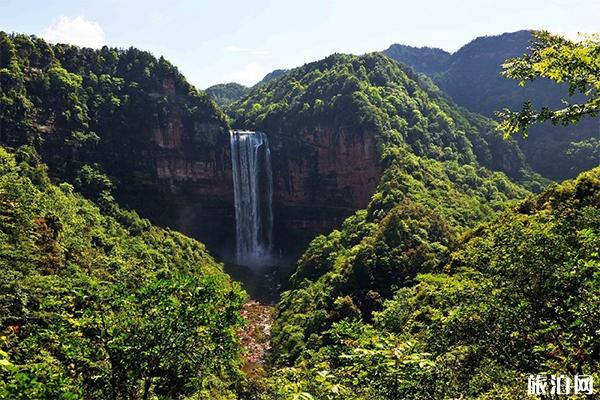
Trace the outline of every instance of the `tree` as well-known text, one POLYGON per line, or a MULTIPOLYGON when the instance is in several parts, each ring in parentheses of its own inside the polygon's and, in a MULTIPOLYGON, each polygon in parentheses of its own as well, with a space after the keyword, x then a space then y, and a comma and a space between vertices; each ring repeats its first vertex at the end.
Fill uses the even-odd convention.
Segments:
POLYGON ((119 286, 108 296, 112 299, 110 307, 96 312, 89 311, 88 327, 98 333, 95 339, 97 345, 105 353, 109 370, 105 375, 110 377, 108 398, 115 399, 128 398, 146 400, 154 395, 174 398, 208 388, 211 377, 218 377, 225 381, 236 370, 239 357, 235 329, 243 322, 237 311, 243 301, 243 294, 235 288, 228 290, 228 283, 223 278, 186 276, 180 276, 152 281, 132 293, 130 288, 119 286))
POLYGON ((519 133, 525 137, 530 126, 539 122, 550 121, 555 125, 568 125, 578 123, 583 116, 597 116, 600 112, 600 35, 596 34, 584 36, 582 41, 576 42, 546 31, 535 32, 530 53, 507 61, 503 65, 503 74, 508 77, 519 81, 519 85, 524 86, 527 81, 532 81, 539 78, 547 78, 560 84, 564 83, 568 85, 568 92, 571 102, 564 101, 565 107, 557 109, 546 107, 535 110, 530 100, 524 104, 522 110, 517 112, 506 109, 497 113, 502 120, 498 128, 507 136, 519 133))

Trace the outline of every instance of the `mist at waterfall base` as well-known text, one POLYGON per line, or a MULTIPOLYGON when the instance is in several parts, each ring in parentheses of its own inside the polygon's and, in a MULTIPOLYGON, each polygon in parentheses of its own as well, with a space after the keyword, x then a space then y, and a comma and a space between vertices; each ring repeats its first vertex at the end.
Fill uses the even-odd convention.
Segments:
POLYGON ((236 264, 255 268, 271 266, 277 263, 277 258, 273 254, 273 184, 270 149, 267 136, 264 132, 244 131, 230 131, 230 137, 234 194, 236 243, 235 252, 235 260, 236 264))

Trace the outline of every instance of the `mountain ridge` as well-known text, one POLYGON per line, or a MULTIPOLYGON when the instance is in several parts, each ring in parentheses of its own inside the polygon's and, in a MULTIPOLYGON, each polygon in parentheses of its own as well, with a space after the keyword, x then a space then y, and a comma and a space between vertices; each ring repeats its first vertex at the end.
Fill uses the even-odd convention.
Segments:
MULTIPOLYGON (((501 65, 508 59, 522 55, 526 52, 533 37, 530 29, 496 35, 489 35, 476 38, 448 56, 441 56, 442 67, 435 71, 426 71, 422 66, 423 59, 429 60, 431 54, 428 49, 412 48, 409 55, 394 51, 394 45, 384 51, 395 60, 410 65, 418 71, 429 75, 434 82, 458 104, 472 111, 494 118, 495 112, 506 108, 514 110, 520 109, 526 101, 531 100, 535 107, 557 107, 562 105, 562 99, 571 100, 565 85, 557 85, 549 80, 539 79, 522 87, 515 81, 501 76, 501 65)), ((532 167, 547 178, 560 180, 574 177, 579 173, 594 167, 600 158, 600 141, 598 137, 597 119, 589 119, 574 127, 553 126, 549 123, 533 127, 526 141, 518 137, 519 145, 532 167)))

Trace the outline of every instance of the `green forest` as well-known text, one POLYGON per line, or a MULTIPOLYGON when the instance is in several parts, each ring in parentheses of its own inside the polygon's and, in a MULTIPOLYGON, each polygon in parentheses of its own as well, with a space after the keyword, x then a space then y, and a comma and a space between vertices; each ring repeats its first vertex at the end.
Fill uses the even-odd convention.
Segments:
POLYGON ((394 45, 385 51, 357 55, 337 53, 292 69, 276 70, 252 87, 232 82, 197 90, 169 60, 135 48, 91 48, 51 43, 34 35, 0 32, 0 397, 4 400, 201 400, 321 400, 556 399, 564 397, 527 395, 529 376, 590 376, 596 385, 592 392, 571 393, 570 399, 597 399, 600 376, 600 41, 597 34, 576 42, 545 31, 524 31, 477 39, 452 54, 439 49, 394 45), (233 261, 221 249, 240 240, 235 227, 208 240, 188 229, 187 214, 200 221, 208 212, 222 226, 239 224, 234 149, 229 130, 264 131, 269 143, 269 186, 275 248, 284 254, 267 267, 280 269, 269 282, 276 297, 266 301, 250 291, 252 268, 233 261), (341 218, 333 228, 318 220, 323 207, 340 208, 341 218), (358 207, 343 199, 370 187, 367 202, 358 207), (298 241, 280 233, 295 230, 298 241), (488 70, 473 63, 484 58, 488 70))

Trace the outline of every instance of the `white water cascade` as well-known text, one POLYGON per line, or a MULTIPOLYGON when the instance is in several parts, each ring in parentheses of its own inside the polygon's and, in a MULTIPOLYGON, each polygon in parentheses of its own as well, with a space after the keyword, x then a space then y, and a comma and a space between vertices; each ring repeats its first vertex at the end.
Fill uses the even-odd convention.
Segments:
POLYGON ((267 137, 263 132, 243 131, 230 131, 230 135, 236 228, 236 263, 243 265, 256 266, 267 265, 271 260, 273 245, 273 220, 272 199, 273 195, 272 182, 271 156, 267 137))

